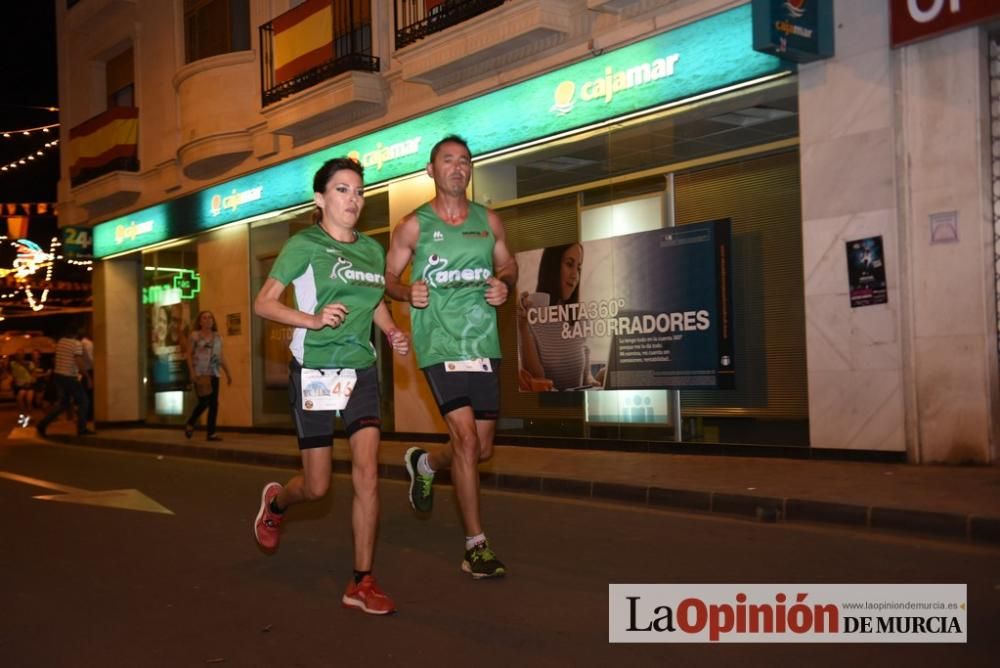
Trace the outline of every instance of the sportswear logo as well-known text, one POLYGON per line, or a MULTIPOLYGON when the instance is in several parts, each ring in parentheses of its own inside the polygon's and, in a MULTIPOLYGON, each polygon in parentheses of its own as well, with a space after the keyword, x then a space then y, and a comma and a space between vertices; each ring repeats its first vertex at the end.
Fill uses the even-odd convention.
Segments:
POLYGON ((384 288, 385 285, 384 276, 376 273, 353 269, 353 263, 348 259, 344 257, 339 257, 337 263, 333 268, 331 272, 330 278, 340 280, 345 283, 359 286, 384 288))
POLYGON ((443 241, 444 237, 443 233, 441 231, 437 230, 433 232, 433 240, 436 241, 443 241))
POLYGON ((427 263, 422 273, 422 278, 431 286, 437 288, 451 288, 468 287, 485 285, 487 280, 492 274, 492 269, 480 267, 447 270, 448 259, 432 253, 427 259, 427 263))

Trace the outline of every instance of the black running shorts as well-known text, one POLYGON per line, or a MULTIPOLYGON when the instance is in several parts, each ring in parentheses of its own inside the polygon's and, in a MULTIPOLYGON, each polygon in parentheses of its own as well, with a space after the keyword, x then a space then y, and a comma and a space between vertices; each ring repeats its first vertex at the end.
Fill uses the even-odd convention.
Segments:
MULTIPOLYGON (((302 408, 301 365, 293 358, 289 365, 290 380, 289 387, 289 398, 291 414, 296 426, 299 449, 307 449, 321 447, 331 447, 333 443, 335 418, 338 411, 307 411, 302 408)), ((359 430, 368 427, 381 428, 380 411, 380 399, 376 367, 374 365, 365 369, 356 370, 357 381, 346 407, 339 412, 346 427, 346 434, 348 438, 359 430)))
POLYGON ((442 416, 458 408, 471 405, 476 420, 497 420, 499 413, 499 371, 500 359, 491 359, 492 372, 476 372, 446 371, 444 362, 423 368, 425 376, 438 404, 439 410, 442 416))

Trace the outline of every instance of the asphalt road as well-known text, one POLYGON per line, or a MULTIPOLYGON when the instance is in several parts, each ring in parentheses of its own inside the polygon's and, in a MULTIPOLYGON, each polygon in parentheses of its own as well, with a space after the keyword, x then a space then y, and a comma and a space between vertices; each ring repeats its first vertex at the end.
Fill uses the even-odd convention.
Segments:
POLYGON ((432 517, 419 520, 409 511, 402 482, 382 481, 382 523, 375 571, 381 585, 397 602, 399 614, 380 618, 341 608, 340 597, 351 571, 350 478, 335 475, 332 499, 290 511, 279 553, 269 556, 258 551, 250 533, 262 484, 286 480, 292 471, 87 448, 0 441, 0 499, 6 522, 0 537, 0 666, 425 666, 788 665, 988 666, 1000 655, 1000 550, 832 530, 768 524, 517 494, 486 493, 483 504, 488 534, 511 573, 505 580, 473 582, 461 572, 462 534, 450 493, 440 493, 432 517), (970 617, 967 645, 674 644, 614 645, 608 643, 608 583, 967 583, 970 617), (173 514, 37 499, 37 495, 136 489, 173 514))

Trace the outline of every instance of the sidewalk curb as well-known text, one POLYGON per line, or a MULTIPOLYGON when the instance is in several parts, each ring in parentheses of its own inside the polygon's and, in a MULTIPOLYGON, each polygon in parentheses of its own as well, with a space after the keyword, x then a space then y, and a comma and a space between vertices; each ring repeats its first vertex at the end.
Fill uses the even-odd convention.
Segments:
MULTIPOLYGON (((614 502, 657 508, 740 517, 764 523, 808 523, 916 536, 1000 548, 1000 517, 961 514, 822 501, 790 497, 784 498, 676 488, 670 488, 507 473, 483 472, 480 477, 481 488, 502 491, 614 502)), ((206 445, 157 443, 127 440, 80 441, 75 438, 50 435, 49 440, 62 444, 231 462, 298 469, 302 461, 298 455, 238 450, 206 445)), ((379 474, 383 479, 409 480, 405 465, 379 463, 379 474)), ((334 473, 350 473, 350 461, 334 460, 334 473)), ((447 471, 437 475, 439 484, 451 484, 447 471)))

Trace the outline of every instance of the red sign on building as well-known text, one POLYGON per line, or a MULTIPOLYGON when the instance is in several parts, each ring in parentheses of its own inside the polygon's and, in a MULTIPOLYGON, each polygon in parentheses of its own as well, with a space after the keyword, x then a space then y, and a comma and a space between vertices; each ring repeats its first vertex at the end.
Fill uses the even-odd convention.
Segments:
POLYGON ((897 47, 936 35, 1000 17, 1000 2, 993 0, 890 0, 891 46, 897 47))

